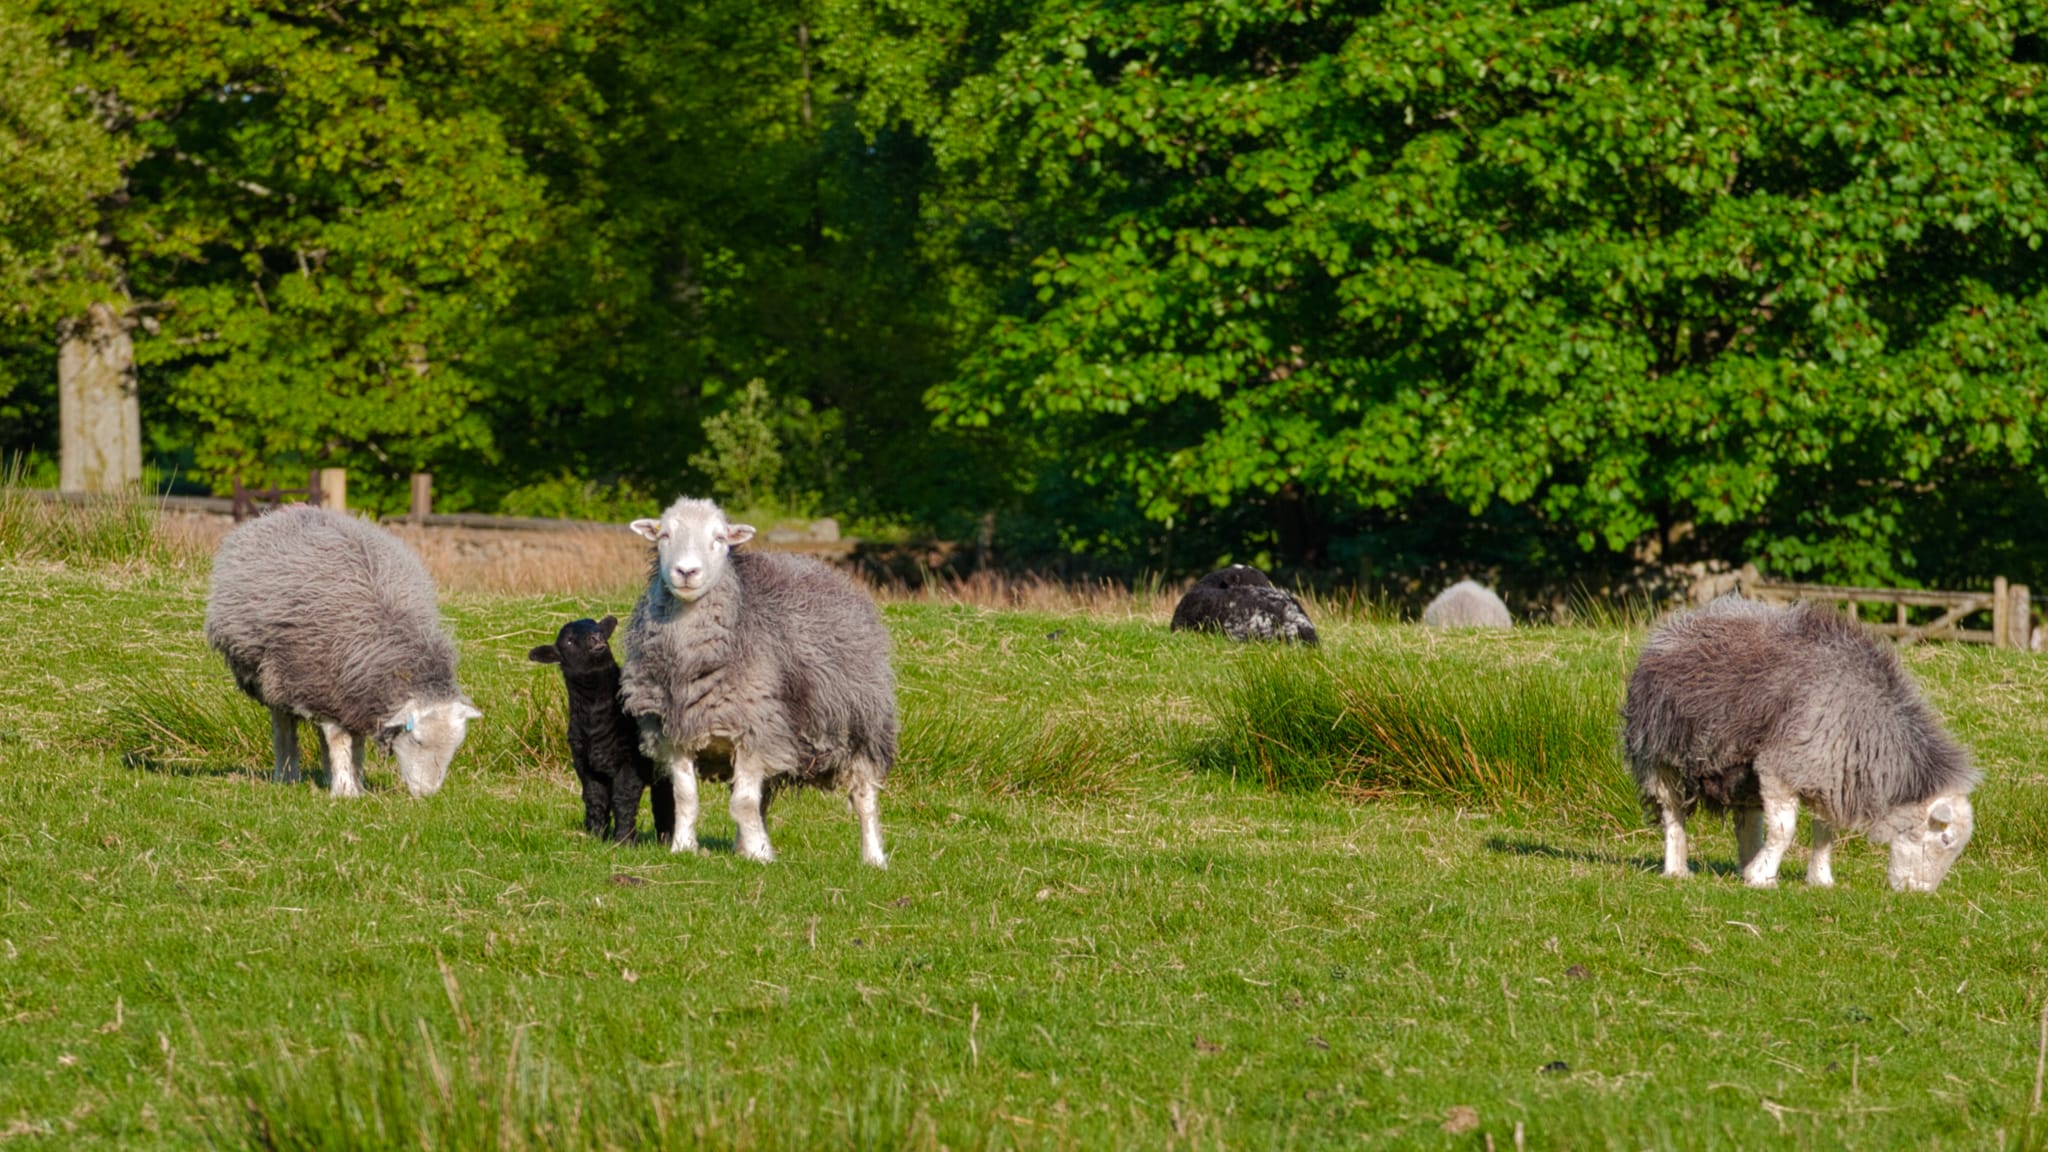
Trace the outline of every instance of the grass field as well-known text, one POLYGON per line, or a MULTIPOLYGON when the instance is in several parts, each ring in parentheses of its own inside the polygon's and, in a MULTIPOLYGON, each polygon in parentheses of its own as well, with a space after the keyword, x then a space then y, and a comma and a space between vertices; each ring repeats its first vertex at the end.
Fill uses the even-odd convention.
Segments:
POLYGON ((370 797, 349 803, 267 781, 267 722, 202 645, 204 566, 156 556, 145 563, 0 563, 0 937, 0 1143, 51 1147, 209 1144, 270 1147, 1458 1148, 2043 1147, 2048 1126, 2033 1115, 2039 1023, 2048 986, 2048 787, 2041 770, 2048 663, 2022 654, 1922 648, 1908 662, 1987 771, 1977 840, 1936 896, 1891 894, 1879 849, 1845 844, 1835 891, 1806 890, 1796 849, 1780 891, 1748 891, 1731 879, 1732 833, 1700 827, 1693 881, 1665 882, 1615 755, 1613 723, 1636 636, 1619 627, 1447 636, 1361 618, 1324 619, 1321 652, 1248 650, 1167 632, 1155 620, 892 604, 905 758, 883 802, 892 868, 861 869, 851 815, 823 795, 779 801, 770 823, 782 861, 763 867, 732 858, 722 789, 707 790, 705 855, 587 840, 563 744, 559 677, 522 659, 563 620, 630 601, 452 598, 466 684, 485 713, 439 797, 412 802, 373 758, 370 797))

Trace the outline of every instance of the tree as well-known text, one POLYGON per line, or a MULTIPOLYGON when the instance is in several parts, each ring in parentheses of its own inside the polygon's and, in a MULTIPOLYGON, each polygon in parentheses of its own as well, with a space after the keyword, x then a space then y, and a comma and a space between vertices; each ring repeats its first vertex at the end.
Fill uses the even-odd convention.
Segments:
POLYGON ((46 435, 54 407, 55 357, 48 352, 60 322, 83 313, 114 282, 117 272, 102 255, 95 227, 97 201, 120 188, 123 150, 68 94, 62 57, 52 50, 42 31, 10 6, 0 4, 0 438, 19 441, 25 433, 46 435), (36 355, 6 354, 5 348, 35 349, 36 355))
POLYGON ((450 451, 490 454, 489 426, 476 410, 489 392, 479 362, 517 282, 518 260, 546 212, 538 183, 506 141, 496 114, 470 80, 487 63, 497 68, 555 33, 544 17, 526 8, 488 17, 467 6, 422 1, 365 7, 123 1, 53 4, 45 17, 72 54, 72 79, 93 94, 103 116, 130 150, 127 195, 102 205, 96 228, 135 296, 151 304, 161 331, 137 348, 144 372, 160 384, 159 420, 184 422, 197 465, 222 487, 231 476, 302 479, 308 465, 347 465, 372 503, 399 487, 404 473, 450 451))
POLYGON ((1108 6, 1060 0, 1042 5, 925 118, 943 181, 927 202, 992 320, 961 374, 929 397, 941 417, 1064 461, 1069 482, 1106 495, 1129 493, 1158 526, 1250 501, 1366 524, 1436 500, 1480 518, 1514 508, 1586 552, 1658 545, 1666 555, 1760 556, 1779 571, 1886 580, 1937 571, 1956 549, 1928 531, 1967 536, 2005 507, 2042 505, 2048 272, 2043 19, 2033 8, 1956 2, 1880 9, 1757 3, 1349 4, 1145 2, 1108 6))

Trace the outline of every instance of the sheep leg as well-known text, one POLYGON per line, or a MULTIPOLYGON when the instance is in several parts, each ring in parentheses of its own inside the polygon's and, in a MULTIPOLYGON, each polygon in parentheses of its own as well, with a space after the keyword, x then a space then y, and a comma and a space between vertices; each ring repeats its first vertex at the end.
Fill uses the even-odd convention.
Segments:
POLYGON ((582 797, 585 807, 585 830, 590 837, 601 839, 606 838, 609 832, 608 818, 612 810, 612 798, 604 780, 596 774, 579 768, 582 797))
POLYGON ((1832 827, 1817 815, 1812 818, 1812 845, 1807 872, 1807 883, 1817 887, 1832 887, 1834 882, 1831 864, 1832 851, 1834 840, 1832 827))
POLYGON ((612 838, 615 843, 628 844, 634 841, 637 830, 637 815, 643 787, 637 776, 630 771, 623 771, 610 782, 610 810, 612 821, 612 838))
POLYGON ((673 821, 670 845, 672 852, 696 852, 698 848, 696 826, 699 810, 697 773, 694 758, 686 753, 674 753, 669 760, 668 771, 673 793, 672 803, 673 821))
POLYGON ((1664 836, 1665 860, 1662 875, 1673 878, 1683 878, 1689 875, 1688 857, 1688 843, 1685 825, 1685 810, 1681 793, 1670 771, 1660 770, 1648 777, 1646 789, 1649 800, 1656 806, 1664 836))
POLYGON ((1764 843, 1757 855, 1743 870, 1744 882, 1753 887, 1775 887, 1779 866, 1795 835, 1799 803, 1797 796, 1767 785, 1764 790, 1763 824, 1764 828, 1764 843))
POLYGON ((363 795, 363 790, 360 765, 363 753, 361 742, 355 741, 347 731, 333 722, 323 721, 319 723, 323 736, 323 760, 330 779, 330 794, 335 797, 350 797, 363 795))
POLYGON ((1764 818, 1762 808, 1737 808, 1731 813, 1737 840, 1739 868, 1746 871, 1761 849, 1764 841, 1764 818))
POLYGON ((775 858, 765 824, 767 767, 755 756, 735 750, 729 811, 736 825, 735 853, 742 858, 763 862, 772 862, 775 858))
POLYGON ((296 783, 301 779, 300 752, 298 737, 298 718, 289 708, 272 707, 270 711, 273 729, 274 781, 281 783, 296 783))
POLYGON ((652 783, 650 790, 650 804, 659 843, 666 845, 672 843, 676 821, 675 795, 673 782, 669 777, 663 776, 652 783))
POLYGON ((879 786, 872 772, 863 765, 854 775, 849 792, 850 801, 859 822, 861 842, 861 858, 863 863, 879 868, 887 868, 880 825, 878 798, 879 786))

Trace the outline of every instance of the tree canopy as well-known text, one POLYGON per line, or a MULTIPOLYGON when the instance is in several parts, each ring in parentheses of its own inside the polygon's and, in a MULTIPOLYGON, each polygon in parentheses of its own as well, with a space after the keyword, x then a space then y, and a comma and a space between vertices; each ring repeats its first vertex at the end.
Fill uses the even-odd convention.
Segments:
MULTIPOLYGON (((1877 580, 1976 580, 2048 559, 2026 528, 2048 505, 2043 443, 2046 12, 2009 3, 1317 3, 1300 0, 801 0, 673 6, 556 0, 491 7, 413 0, 308 8, 268 0, 0 0, 0 52, 29 62, 0 82, 0 263, 0 384, 29 377, 70 282, 117 276, 151 325, 137 342, 155 447, 215 485, 343 463, 374 501, 394 502, 417 467, 462 506, 581 507, 597 483, 629 500, 744 483, 755 502, 961 536, 987 512, 1012 555, 1088 552, 1100 565, 1183 569, 1234 556, 1331 569, 1495 566, 1551 579, 1639 558, 1759 560, 1786 574, 1877 580), (766 435, 779 469, 730 466, 715 454, 766 435)), ((40 434, 28 408, 5 432, 19 450, 40 434)))

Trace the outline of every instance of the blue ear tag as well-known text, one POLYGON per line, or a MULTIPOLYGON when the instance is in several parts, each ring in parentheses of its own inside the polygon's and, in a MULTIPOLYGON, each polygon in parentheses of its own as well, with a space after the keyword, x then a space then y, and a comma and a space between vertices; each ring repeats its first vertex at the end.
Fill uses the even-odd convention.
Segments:
POLYGON ((416 713, 409 714, 405 726, 405 731, 409 733, 414 731, 416 722, 416 713))

